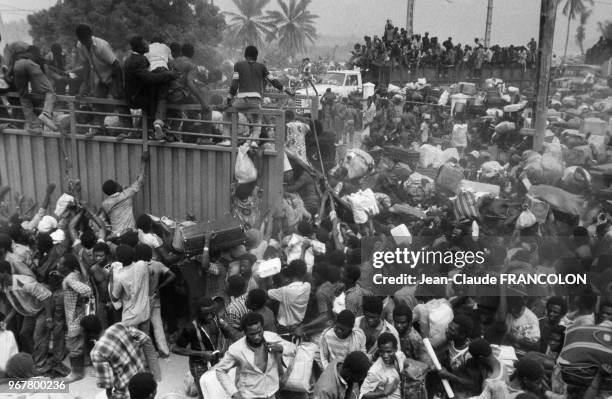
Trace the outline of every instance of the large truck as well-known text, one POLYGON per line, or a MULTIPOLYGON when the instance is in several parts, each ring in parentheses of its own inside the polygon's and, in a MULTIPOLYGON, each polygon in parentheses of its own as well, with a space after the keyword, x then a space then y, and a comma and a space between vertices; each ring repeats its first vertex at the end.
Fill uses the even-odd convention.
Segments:
MULTIPOLYGON (((352 93, 357 92, 361 93, 363 89, 363 84, 360 70, 339 70, 335 71, 329 71, 319 77, 314 84, 314 89, 310 84, 300 89, 296 90, 296 94, 310 97, 317 95, 320 100, 324 93, 329 89, 339 98, 347 97, 352 93)), ((297 99, 295 106, 302 108, 310 108, 310 99, 297 99)), ((322 107, 319 101, 319 110, 322 107)))

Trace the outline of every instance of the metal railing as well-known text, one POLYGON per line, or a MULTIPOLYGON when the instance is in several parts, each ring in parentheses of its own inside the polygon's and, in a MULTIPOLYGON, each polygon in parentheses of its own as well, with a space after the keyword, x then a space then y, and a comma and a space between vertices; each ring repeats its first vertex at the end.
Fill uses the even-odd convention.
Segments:
MULTIPOLYGON (((163 142, 154 139, 150 120, 144 112, 137 113, 128 109, 125 101, 88 97, 77 97, 58 95, 54 111, 54 119, 59 131, 43 128, 42 134, 25 130, 23 108, 16 93, 10 93, 4 96, 9 101, 0 104, 0 131, 6 136, 0 140, 0 172, 3 184, 9 184, 17 191, 38 197, 49 181, 66 184, 65 174, 84 180, 86 198, 94 204, 102 200, 100 187, 105 179, 112 178, 125 183, 131 182, 138 172, 138 159, 145 150, 151 153, 149 168, 151 179, 144 187, 144 194, 136 206, 139 210, 181 217, 187 212, 210 218, 227 210, 239 146, 248 141, 258 142, 261 157, 256 157, 255 164, 259 170, 258 185, 262 190, 262 208, 273 208, 282 196, 283 155, 285 131, 285 107, 256 109, 246 112, 262 120, 259 124, 234 111, 224 112, 216 111, 212 120, 202 120, 200 104, 168 104, 167 133, 176 140, 163 142), (109 123, 101 134, 92 137, 87 135, 90 129, 99 128, 102 115, 109 123), (253 127, 260 127, 264 134, 255 140, 249 136, 253 127), (205 133, 203 127, 211 124, 213 133, 205 133), (124 139, 118 140, 120 134, 128 135, 124 139), (92 117, 99 119, 92 124, 92 117), (172 193, 178 188, 180 193, 172 193), (118 125, 120 119, 124 124, 118 125)), ((43 98, 32 94, 35 114, 41 113, 43 98)))

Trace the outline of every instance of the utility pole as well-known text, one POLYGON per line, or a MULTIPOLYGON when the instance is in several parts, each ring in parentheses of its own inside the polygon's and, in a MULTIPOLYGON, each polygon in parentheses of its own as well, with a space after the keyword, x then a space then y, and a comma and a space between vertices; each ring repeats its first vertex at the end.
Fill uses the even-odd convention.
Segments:
POLYGON ((486 23, 485 33, 484 44, 485 47, 490 47, 491 29, 492 24, 493 4, 493 0, 488 0, 486 23))
POLYGON ((414 12, 415 0, 407 0, 407 9, 406 24, 406 28, 408 37, 409 37, 413 34, 414 12))
POLYGON ((533 145, 533 149, 537 151, 541 150, 544 142, 546 127, 548 108, 548 104, 549 84, 551 76, 551 70, 553 46, 554 34, 558 0, 541 0, 541 9, 539 35, 539 44, 537 66, 536 98, 535 115, 535 132, 533 145))

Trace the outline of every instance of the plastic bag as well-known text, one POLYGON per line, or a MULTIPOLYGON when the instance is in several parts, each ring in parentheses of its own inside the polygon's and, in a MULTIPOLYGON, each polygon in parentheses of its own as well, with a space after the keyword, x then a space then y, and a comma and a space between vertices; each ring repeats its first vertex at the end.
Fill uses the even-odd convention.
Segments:
POLYGON ((338 314, 344 310, 346 309, 346 296, 344 292, 343 292, 333 300, 333 307, 332 309, 334 314, 338 314))
POLYGON ((10 358, 14 355, 18 353, 18 348, 13 332, 9 330, 4 331, 0 331, 0 370, 5 370, 6 364, 10 358))
POLYGON ((257 171, 253 162, 248 155, 249 145, 246 143, 238 148, 238 153, 236 157, 235 174, 236 179, 239 184, 248 183, 256 181, 258 176, 257 171))
MULTIPOLYGON (((214 367, 204 373, 200 379, 199 383, 203 394, 203 399, 231 399, 231 397, 228 393, 223 387, 218 380, 216 373, 215 367, 214 367)), ((234 368, 229 370, 228 374, 231 380, 234 380, 235 378, 236 369, 234 368)))
POLYGON ((443 341, 445 338, 446 331, 454 316, 452 308, 446 299, 439 299, 435 300, 432 300, 426 303, 425 306, 427 310, 427 320, 429 327, 429 331, 428 336, 432 344, 443 341))
POLYGON ((307 393, 312 391, 312 387, 314 382, 312 370, 315 354, 317 350, 317 344, 306 342, 300 344, 296 351, 295 356, 289 365, 281 380, 281 387, 286 390, 290 391, 307 393))
POLYGON ((528 228, 536 224, 537 222, 536 216, 528 209, 525 209, 519 216, 516 222, 516 228, 519 229, 523 229, 528 228))
POLYGON ((419 166, 423 168, 430 168, 428 167, 438 168, 444 164, 444 153, 440 147, 441 146, 434 146, 427 144, 425 144, 420 147, 419 151, 420 155, 419 160, 419 166))
POLYGON ((368 220, 368 214, 375 215, 379 214, 380 210, 379 210, 377 201, 375 196, 371 189, 364 190, 361 190, 343 198, 350 204, 355 222, 359 224, 366 223, 368 220))

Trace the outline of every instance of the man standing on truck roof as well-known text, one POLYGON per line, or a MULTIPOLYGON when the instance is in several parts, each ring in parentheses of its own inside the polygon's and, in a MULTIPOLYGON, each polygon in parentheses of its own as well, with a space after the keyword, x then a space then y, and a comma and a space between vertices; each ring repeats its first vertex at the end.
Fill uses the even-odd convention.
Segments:
MULTIPOLYGON (((265 65, 257 62, 258 50, 255 46, 247 46, 244 53, 245 61, 237 62, 234 66, 233 78, 231 84, 227 101, 228 105, 233 105, 235 110, 240 111, 256 110, 261 108, 264 86, 266 81, 278 90, 283 91, 283 86, 282 84, 272 77, 265 65)), ((261 126, 254 126, 251 137, 256 140, 261 135, 261 126)), ((261 115, 257 113, 250 123, 261 124, 261 115)), ((294 95, 288 88, 284 90, 288 95, 294 95)), ((257 146, 257 141, 252 141, 251 146, 257 146)))

